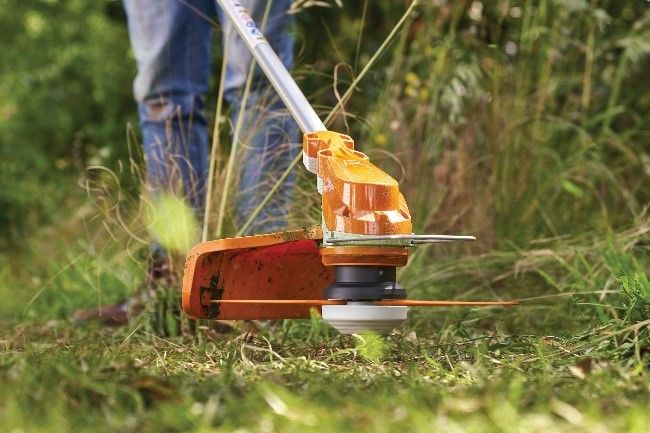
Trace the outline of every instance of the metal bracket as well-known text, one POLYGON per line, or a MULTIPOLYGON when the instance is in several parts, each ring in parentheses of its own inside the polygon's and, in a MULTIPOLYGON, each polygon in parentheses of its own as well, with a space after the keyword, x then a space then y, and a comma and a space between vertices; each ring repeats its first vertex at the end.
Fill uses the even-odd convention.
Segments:
POLYGON ((476 241, 475 236, 453 235, 440 235, 432 234, 418 235, 414 234, 408 235, 357 235, 346 233, 329 231, 323 233, 323 246, 398 246, 409 247, 431 243, 443 243, 459 241, 476 241))

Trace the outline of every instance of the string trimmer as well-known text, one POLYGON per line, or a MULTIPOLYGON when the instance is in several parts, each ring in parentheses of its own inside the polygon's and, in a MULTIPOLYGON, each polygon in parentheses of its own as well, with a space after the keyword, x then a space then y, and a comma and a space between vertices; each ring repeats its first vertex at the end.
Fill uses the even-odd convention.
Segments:
POLYGON ((368 156, 356 150, 352 139, 343 133, 329 132, 243 6, 235 0, 218 0, 219 4, 304 134, 302 155, 305 168, 316 175, 318 191, 322 199, 322 222, 320 227, 252 236, 237 237, 204 242, 196 246, 188 253, 183 282, 182 307, 191 317, 224 320, 310 318, 310 308, 318 308, 323 318, 342 333, 369 331, 387 333, 406 319, 408 307, 512 305, 516 302, 494 301, 453 301, 407 300, 405 289, 396 282, 396 268, 406 265, 408 258, 408 248, 427 243, 476 240, 473 236, 431 235, 413 235, 410 212, 396 180, 370 162, 368 156))

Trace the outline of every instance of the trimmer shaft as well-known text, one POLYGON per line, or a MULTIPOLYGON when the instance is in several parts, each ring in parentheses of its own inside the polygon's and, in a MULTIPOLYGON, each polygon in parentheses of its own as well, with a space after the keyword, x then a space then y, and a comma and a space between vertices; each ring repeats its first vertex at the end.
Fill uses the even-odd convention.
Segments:
POLYGON ((396 282, 396 267, 392 266, 370 266, 348 265, 334 266, 334 283, 325 289, 325 299, 343 299, 351 301, 364 301, 386 299, 402 299, 406 298, 406 292, 404 288, 396 282))

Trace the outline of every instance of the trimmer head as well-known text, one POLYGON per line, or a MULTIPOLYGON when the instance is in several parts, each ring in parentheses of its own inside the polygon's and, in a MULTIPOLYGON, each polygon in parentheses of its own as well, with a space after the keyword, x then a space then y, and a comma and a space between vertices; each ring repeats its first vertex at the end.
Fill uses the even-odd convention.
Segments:
POLYGON ((346 300, 347 304, 339 305, 323 305, 322 310, 322 318, 343 334, 350 334, 370 331, 380 334, 387 334, 407 318, 408 307, 402 306, 392 306, 374 305, 370 301, 389 299, 406 299, 406 292, 403 287, 396 282, 396 266, 375 266, 341 265, 334 267, 334 282, 325 289, 325 298, 330 299, 337 299, 346 300))
MULTIPOLYGON (((385 334, 405 320, 409 306, 446 306, 459 304, 442 301, 414 301, 406 299, 406 291, 396 280, 396 268, 407 264, 408 248, 423 243, 474 240, 472 236, 410 235, 411 223, 409 211, 395 181, 369 162, 365 154, 352 150, 354 145, 350 137, 328 132, 305 135, 305 153, 310 152, 317 159, 319 189, 323 195, 323 227, 253 236, 231 238, 201 243, 192 249, 187 256, 183 285, 183 308, 191 317, 229 320, 310 318, 310 308, 317 308, 325 320, 342 333, 355 333, 369 331, 385 334)), ((497 301, 480 305, 503 304, 497 301)))
POLYGON ((323 248, 322 230, 316 227, 311 229, 218 240, 201 243, 192 249, 187 257, 184 276, 182 298, 183 308, 192 318, 229 320, 248 319, 310 319, 310 309, 315 308, 327 322, 342 333, 357 333, 367 331, 385 334, 405 320, 409 307, 436 306, 484 306, 513 304, 506 302, 424 301, 405 299, 405 290, 395 282, 395 267, 380 265, 360 265, 351 263, 370 262, 381 260, 405 263, 406 256, 400 253, 400 249, 384 248, 386 255, 375 257, 370 252, 377 252, 376 248, 338 249, 335 256, 330 248, 323 248), (348 264, 336 266, 324 264, 337 260, 348 264))

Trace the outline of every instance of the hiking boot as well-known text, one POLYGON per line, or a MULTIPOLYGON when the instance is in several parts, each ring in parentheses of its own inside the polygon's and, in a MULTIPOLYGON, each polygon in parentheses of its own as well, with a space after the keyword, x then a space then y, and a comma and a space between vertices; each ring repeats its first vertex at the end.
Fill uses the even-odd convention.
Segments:
POLYGON ((178 279, 172 271, 171 263, 168 257, 162 254, 153 254, 149 260, 147 271, 143 284, 140 290, 130 298, 117 304, 101 307, 84 309, 80 309, 75 312, 72 317, 75 322, 79 324, 91 322, 96 322, 105 326, 118 327, 128 324, 130 319, 133 319, 142 313, 149 302, 156 298, 161 287, 169 288, 172 287, 177 287, 178 279))
POLYGON ((123 302, 113 305, 95 308, 83 309, 77 310, 73 315, 73 320, 79 324, 91 322, 98 322, 105 326, 116 327, 122 326, 127 324, 129 319, 127 302, 123 302))
MULTIPOLYGON (((139 290, 130 298, 117 304, 103 307, 76 310, 72 319, 79 324, 95 322, 105 326, 116 327, 127 325, 129 321, 144 314, 146 326, 153 333, 164 336, 173 336, 185 332, 194 333, 196 326, 195 321, 186 318, 182 319, 180 300, 180 282, 178 276, 172 271, 172 263, 166 255, 153 253, 150 258, 144 280, 139 290)), ((215 321, 208 325, 214 335, 226 335, 234 332, 257 333, 257 329, 252 325, 248 326, 236 326, 234 321, 215 321)))

